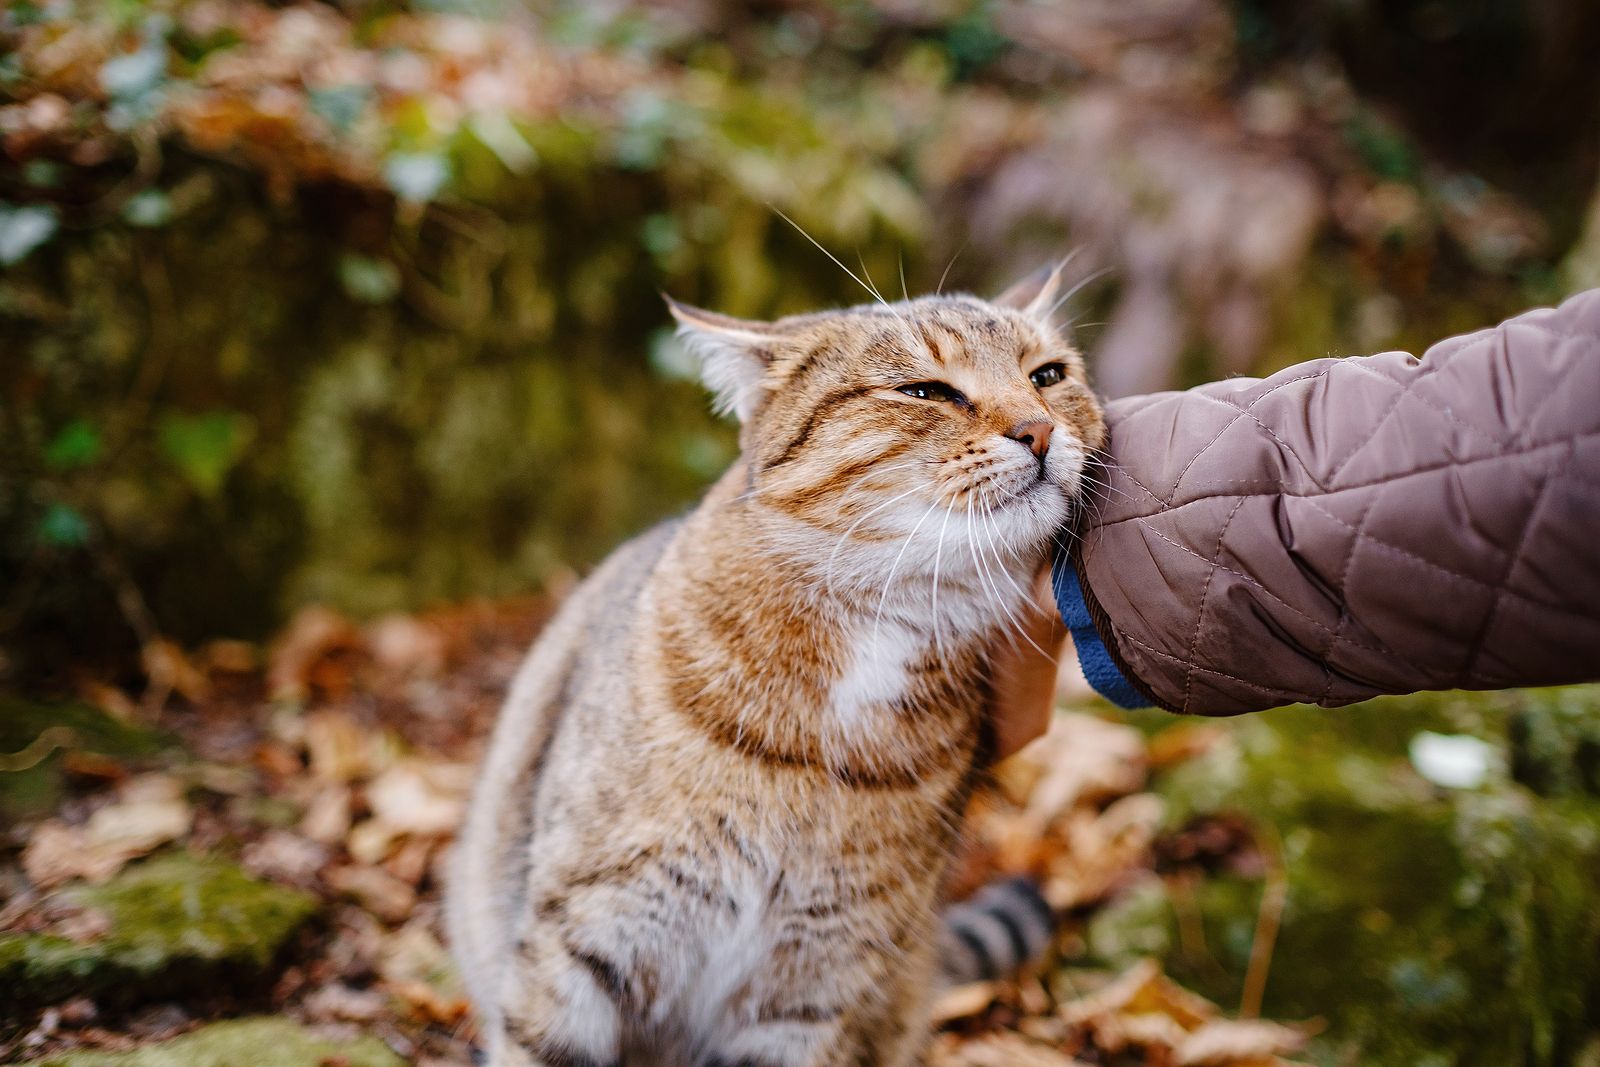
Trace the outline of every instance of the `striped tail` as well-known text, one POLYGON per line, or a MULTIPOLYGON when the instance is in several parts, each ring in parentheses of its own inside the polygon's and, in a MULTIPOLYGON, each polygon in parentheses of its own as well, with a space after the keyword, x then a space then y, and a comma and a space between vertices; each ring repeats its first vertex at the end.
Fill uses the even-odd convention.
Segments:
POLYGON ((944 912, 940 948, 940 968, 943 979, 952 985, 1011 976, 1042 957, 1053 942, 1058 925, 1056 916, 1034 880, 1024 877, 1014 877, 990 883, 966 901, 951 906, 944 912))

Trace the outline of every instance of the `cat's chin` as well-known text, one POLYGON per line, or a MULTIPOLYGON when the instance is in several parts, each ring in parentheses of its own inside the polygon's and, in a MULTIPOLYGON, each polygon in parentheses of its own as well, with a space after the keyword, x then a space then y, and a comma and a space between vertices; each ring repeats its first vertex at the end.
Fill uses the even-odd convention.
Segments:
POLYGON ((1072 518, 1074 491, 1053 478, 1041 476, 1012 495, 997 508, 995 514, 1006 521, 1019 523, 1031 534, 1046 544, 1053 539, 1058 529, 1072 518))

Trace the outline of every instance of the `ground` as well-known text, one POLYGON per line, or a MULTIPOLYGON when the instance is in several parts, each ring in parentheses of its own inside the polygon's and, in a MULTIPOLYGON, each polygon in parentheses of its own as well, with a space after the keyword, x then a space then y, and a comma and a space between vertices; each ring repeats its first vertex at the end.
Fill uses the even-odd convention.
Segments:
MULTIPOLYGON (((1065 918, 1056 958, 1019 981, 960 988, 939 1000, 935 1067, 1097 1064, 1259 1066, 1300 1058, 1320 1063, 1586 1063, 1594 1061, 1599 823, 1593 792, 1593 693, 1573 690, 1475 701, 1459 697, 1330 713, 1304 710, 1231 726, 1161 716, 1118 721, 1094 703, 1062 711, 1049 737, 997 770, 995 786, 977 800, 951 892, 964 893, 999 873, 1032 872, 1065 918), (1474 732, 1497 740, 1463 751, 1487 756, 1478 781, 1440 786, 1413 757, 1415 737, 1474 732), (1264 1009, 1296 1021, 1291 1026, 1254 1019, 1264 1009), (1496 1058, 1460 1052, 1460 1034, 1496 1058)), ((467 1064, 474 1032, 439 929, 439 871, 485 736, 516 664, 550 608, 545 600, 461 606, 357 626, 323 609, 303 611, 267 649, 224 641, 187 651, 163 642, 148 647, 139 684, 86 683, 69 703, 8 703, 0 718, 0 925, 0 1062, 107 1067, 187 1067, 248 1061, 290 1067, 467 1064)))

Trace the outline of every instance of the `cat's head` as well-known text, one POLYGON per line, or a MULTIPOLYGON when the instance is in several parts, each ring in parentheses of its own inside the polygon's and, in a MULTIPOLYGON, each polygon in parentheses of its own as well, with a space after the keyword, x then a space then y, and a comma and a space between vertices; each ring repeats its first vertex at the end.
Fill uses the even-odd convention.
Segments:
POLYGON ((1010 557, 1042 549, 1068 516, 1081 487, 1087 455, 1105 436, 1099 406, 1088 386, 1081 356, 1050 322, 1061 274, 1058 267, 1026 279, 992 301, 964 294, 927 296, 891 305, 872 304, 763 322, 741 320, 671 302, 681 337, 700 358, 704 380, 741 423, 747 495, 824 535, 824 543, 895 549, 919 533, 928 557, 949 537, 1010 557))

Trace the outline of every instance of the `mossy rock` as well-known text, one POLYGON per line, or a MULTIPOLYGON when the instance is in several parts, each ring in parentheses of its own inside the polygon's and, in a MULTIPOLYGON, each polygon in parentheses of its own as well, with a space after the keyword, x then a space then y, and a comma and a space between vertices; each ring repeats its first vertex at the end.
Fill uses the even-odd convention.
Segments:
POLYGON ((317 900, 309 894, 252 879, 230 863, 178 854, 143 863, 104 885, 63 890, 65 900, 104 913, 110 925, 106 936, 84 943, 45 934, 0 934, 0 1005, 25 1006, 81 994, 124 1001, 170 994, 224 978, 245 984, 264 975, 294 932, 317 910, 317 900))
MULTIPOLYGON (((1239 813, 1261 826, 1264 841, 1280 841, 1289 894, 1265 990, 1264 1013, 1279 1018, 1323 1017, 1330 1024, 1309 1055, 1320 1063, 1391 1067, 1456 1064, 1507 1067, 1571 1064, 1600 1034, 1600 799, 1589 791, 1591 748, 1600 718, 1600 686, 1518 693, 1432 695, 1377 701, 1342 710, 1286 709, 1230 723, 1230 743, 1157 779, 1154 787, 1167 799, 1174 829, 1197 817, 1239 813), (1493 756, 1486 781, 1476 789, 1444 789, 1422 778, 1407 755, 1411 739, 1423 731, 1476 735, 1490 744, 1493 756)), ((1155 881, 1100 914, 1089 927, 1089 944, 1103 962, 1116 964, 1147 953, 1164 957, 1171 974, 1225 1005, 1238 1004, 1262 901, 1261 881, 1223 875, 1171 892, 1155 881)))
POLYGON ((252 1018, 217 1023, 173 1040, 131 1051, 114 1053, 76 1052, 31 1062, 27 1067, 238 1067, 247 1063, 253 1067, 321 1067, 335 1063, 348 1067, 400 1067, 405 1062, 375 1037, 367 1037, 352 1041, 324 1040, 290 1020, 279 1018, 252 1018))

